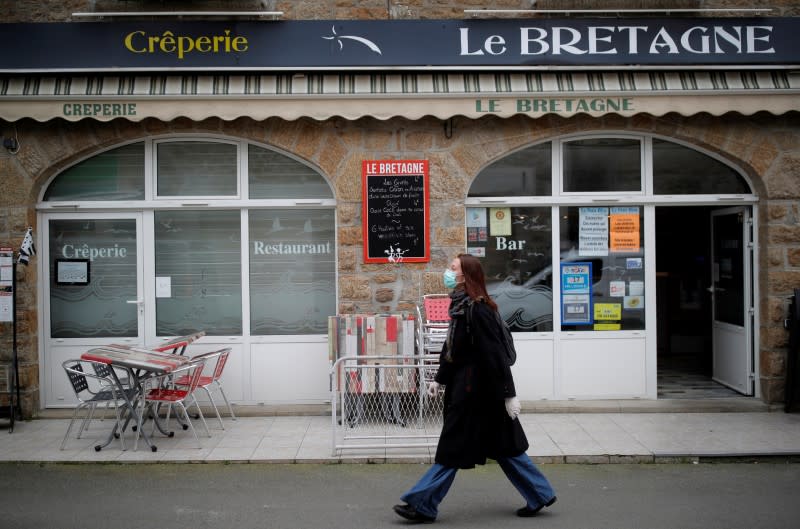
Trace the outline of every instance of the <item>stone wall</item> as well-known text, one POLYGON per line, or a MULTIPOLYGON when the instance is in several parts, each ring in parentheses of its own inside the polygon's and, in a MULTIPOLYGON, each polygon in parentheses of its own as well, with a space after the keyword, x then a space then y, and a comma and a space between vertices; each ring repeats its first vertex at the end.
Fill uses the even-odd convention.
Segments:
MULTIPOLYGON (((481 0, 215 0, 176 1, 147 0, 31 0, 23 2, 0 2, 0 20, 7 22, 57 22, 85 20, 90 19, 73 17, 73 13, 102 12, 207 11, 283 11, 282 20, 318 20, 331 19, 342 20, 365 19, 458 19, 471 17, 463 13, 465 9, 554 10, 638 9, 773 9, 767 16, 800 16, 800 0, 772 0, 755 4, 750 0, 609 0, 599 3, 594 0, 495 0, 489 3, 481 0)), ((742 13, 713 11, 704 13, 674 13, 670 16, 747 16, 742 13)), ((491 15, 497 17, 528 17, 549 15, 517 13, 491 15)))
MULTIPOLYGON (((339 284, 339 310, 344 313, 365 310, 381 311, 411 309, 422 294, 440 292, 441 272, 456 253, 464 249, 464 201, 471 181, 484 166, 523 146, 563 135, 593 131, 628 131, 655 134, 680 140, 719 155, 744 170, 759 196, 760 297, 761 321, 760 371, 762 392, 768 403, 782 401, 788 336, 782 325, 788 297, 800 283, 800 115, 795 113, 784 116, 757 115, 748 117, 729 115, 718 118, 702 115, 686 118, 679 115, 593 118, 548 116, 537 119, 521 116, 505 119, 490 116, 477 120, 454 118, 452 136, 446 136, 442 122, 433 118, 412 121, 401 119, 382 121, 367 118, 354 121, 334 119, 323 122, 306 119, 289 122, 278 119, 256 122, 247 118, 229 122, 213 119, 197 123, 182 118, 168 124, 152 119, 137 123, 120 120, 109 123, 85 121, 74 124, 21 121, 15 124, 22 148, 16 155, 0 153, 0 197, 0 242, 17 248, 26 227, 35 224, 35 204, 44 185, 53 175, 96 151, 129 140, 170 133, 213 133, 263 143, 294 153, 316 167, 333 185, 337 199, 339 284), (361 160, 388 158, 429 159, 430 169, 431 259, 430 263, 364 264, 362 257, 361 198, 361 160)), ((38 358, 35 266, 19 267, 18 331, 21 372, 27 411, 38 408, 38 358)), ((0 359, 10 358, 10 325, 3 324, 0 359)), ((5 131, 12 125, 0 123, 5 131)))

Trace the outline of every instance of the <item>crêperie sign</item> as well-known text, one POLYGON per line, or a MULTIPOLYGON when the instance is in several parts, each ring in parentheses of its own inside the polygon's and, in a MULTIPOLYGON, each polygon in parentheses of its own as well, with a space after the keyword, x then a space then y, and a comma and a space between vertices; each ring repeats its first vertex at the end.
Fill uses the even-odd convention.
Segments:
POLYGON ((428 162, 424 160, 365 160, 362 165, 363 229, 364 263, 377 263, 426 262, 430 260, 429 249, 428 192, 428 162))

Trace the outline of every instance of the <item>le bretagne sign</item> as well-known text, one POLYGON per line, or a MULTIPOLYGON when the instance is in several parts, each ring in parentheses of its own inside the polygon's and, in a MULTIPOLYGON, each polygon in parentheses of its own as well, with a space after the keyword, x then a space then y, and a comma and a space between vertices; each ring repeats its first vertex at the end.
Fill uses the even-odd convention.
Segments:
POLYGON ((358 69, 482 69, 612 67, 616 68, 665 67, 697 68, 708 65, 751 66, 800 64, 795 38, 800 26, 798 18, 641 18, 449 20, 218 22, 89 22, 25 24, 0 24, 0 45, 15 52, 0 55, 0 72, 183 71, 221 70, 358 69))

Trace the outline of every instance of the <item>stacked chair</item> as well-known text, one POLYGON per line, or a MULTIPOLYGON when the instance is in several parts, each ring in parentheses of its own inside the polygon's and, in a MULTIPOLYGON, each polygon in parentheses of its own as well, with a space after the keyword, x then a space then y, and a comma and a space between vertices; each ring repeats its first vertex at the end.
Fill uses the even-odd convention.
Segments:
MULTIPOLYGON (((427 355, 440 353, 446 339, 450 318, 449 314, 450 298, 448 294, 432 294, 423 296, 422 305, 417 307, 419 325, 418 330, 418 349, 420 354, 427 355)), ((437 362, 430 362, 433 370, 433 375, 427 375, 430 370, 426 369, 426 381, 435 374, 437 362)))

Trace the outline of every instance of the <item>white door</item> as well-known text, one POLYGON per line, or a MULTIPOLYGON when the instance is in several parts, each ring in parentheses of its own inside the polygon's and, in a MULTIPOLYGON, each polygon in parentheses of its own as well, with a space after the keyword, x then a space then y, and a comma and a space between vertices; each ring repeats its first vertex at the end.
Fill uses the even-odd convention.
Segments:
POLYGON ((752 252, 750 211, 748 207, 735 207, 712 212, 712 285, 711 289, 713 321, 713 379, 745 395, 752 395, 754 386, 753 380, 752 321, 752 252))
POLYGON ((78 358, 82 352, 95 346, 113 343, 132 344, 142 343, 145 313, 142 280, 142 262, 141 215, 137 213, 114 214, 110 213, 50 214, 43 217, 42 259, 44 292, 43 342, 45 351, 43 372, 44 378, 44 402, 47 407, 68 406, 74 404, 74 395, 62 366, 65 360, 78 358))

